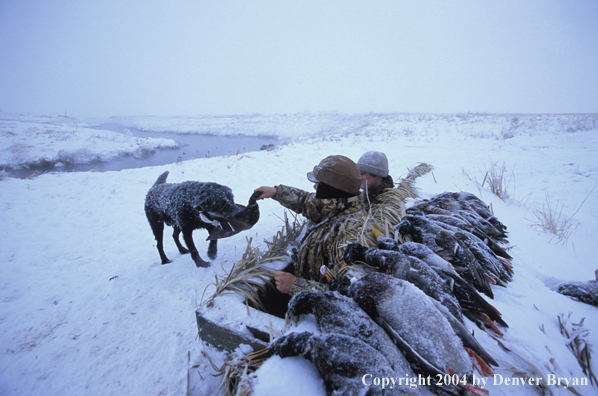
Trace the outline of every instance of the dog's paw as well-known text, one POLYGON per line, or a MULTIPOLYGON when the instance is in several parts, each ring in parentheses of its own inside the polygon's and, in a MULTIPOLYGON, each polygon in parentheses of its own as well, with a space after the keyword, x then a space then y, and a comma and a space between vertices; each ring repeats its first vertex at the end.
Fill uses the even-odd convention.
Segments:
POLYGON ((195 262, 197 267, 200 268, 206 268, 210 267, 211 264, 208 262, 201 260, 202 261, 197 261, 195 262))

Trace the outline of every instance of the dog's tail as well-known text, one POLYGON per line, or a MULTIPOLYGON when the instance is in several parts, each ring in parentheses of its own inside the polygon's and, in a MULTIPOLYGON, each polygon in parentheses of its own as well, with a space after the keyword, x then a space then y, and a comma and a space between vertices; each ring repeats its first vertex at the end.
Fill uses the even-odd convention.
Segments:
POLYGON ((169 171, 165 171, 164 173, 159 176, 157 180, 154 184, 153 186, 158 186, 156 185, 164 184, 166 181, 167 177, 169 173, 169 171))

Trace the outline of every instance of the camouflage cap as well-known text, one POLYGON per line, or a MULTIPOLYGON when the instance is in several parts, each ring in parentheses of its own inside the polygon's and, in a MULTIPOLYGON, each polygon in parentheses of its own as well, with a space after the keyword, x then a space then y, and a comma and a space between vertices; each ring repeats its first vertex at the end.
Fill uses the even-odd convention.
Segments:
POLYGON ((315 183, 320 182, 327 184, 339 190, 355 195, 359 194, 361 182, 361 178, 356 164, 352 160, 345 156, 339 155, 335 155, 327 157, 314 167, 313 171, 308 173, 307 177, 310 181, 315 183))

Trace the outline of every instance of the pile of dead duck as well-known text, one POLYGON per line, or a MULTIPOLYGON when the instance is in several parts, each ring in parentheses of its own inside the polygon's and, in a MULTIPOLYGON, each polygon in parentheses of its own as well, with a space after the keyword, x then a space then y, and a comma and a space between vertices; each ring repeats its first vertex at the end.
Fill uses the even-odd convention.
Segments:
POLYGON ((487 394, 487 390, 472 386, 471 376, 491 376, 498 363, 480 344, 467 326, 467 320, 494 337, 500 337, 508 326, 501 314, 489 301, 493 298, 492 286, 506 287, 513 275, 512 258, 507 251, 507 227, 498 220, 484 202, 472 194, 463 192, 451 193, 446 192, 429 199, 415 202, 387 237, 377 234, 377 246, 370 248, 354 242, 346 247, 344 258, 348 267, 354 264, 365 264, 373 271, 344 283, 339 282, 333 290, 325 292, 300 292, 293 296, 288 306, 287 319, 294 323, 306 314, 315 316, 319 332, 291 332, 270 341, 268 348, 249 356, 259 356, 261 361, 271 356, 301 356, 313 363, 322 377, 329 395, 380 395, 411 394, 476 395, 487 394), (427 382, 429 386, 411 387, 407 384, 383 387, 373 382, 372 375, 382 378, 454 378, 450 383, 427 382))

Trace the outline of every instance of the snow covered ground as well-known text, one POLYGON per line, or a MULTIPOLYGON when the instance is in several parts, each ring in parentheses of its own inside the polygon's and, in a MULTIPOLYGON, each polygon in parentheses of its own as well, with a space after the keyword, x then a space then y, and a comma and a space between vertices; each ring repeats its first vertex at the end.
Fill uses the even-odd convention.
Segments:
MULTIPOLYGON (((276 134, 287 141, 273 150, 193 160, 162 166, 112 172, 52 173, 21 181, 0 173, 0 322, 0 395, 215 395, 220 385, 206 356, 219 365, 225 356, 198 339, 195 312, 204 294, 211 295, 214 276, 223 274, 242 256, 248 236, 259 246, 282 226, 283 209, 273 200, 260 201, 261 220, 250 230, 219 242, 219 255, 210 268, 197 268, 188 255, 179 255, 167 229, 164 247, 173 264, 161 265, 152 234, 142 209, 146 192, 163 171, 170 170, 169 182, 192 180, 217 182, 231 187, 238 203, 246 203, 254 189, 262 185, 285 184, 311 190, 306 174, 326 155, 342 154, 356 160, 367 150, 381 150, 389 156, 391 174, 396 180, 421 161, 434 165, 434 171, 416 180, 422 199, 446 191, 469 191, 491 205, 497 217, 508 226, 515 276, 507 288, 495 287, 493 302, 509 325, 503 341, 513 352, 504 352, 495 341, 471 325, 479 341, 503 364, 495 372, 506 379, 514 375, 513 368, 580 381, 585 377, 559 330, 558 315, 564 315, 569 324, 582 322, 594 351, 598 346, 598 310, 552 291, 560 281, 589 281, 598 267, 598 187, 598 115, 533 115, 333 114, 267 115, 187 118, 118 118, 123 125, 154 131, 209 132, 213 134, 276 134), (536 227, 535 211, 548 211, 550 205, 572 222, 571 235, 564 241, 536 227), (501 200, 480 184, 488 170, 504 167, 509 199, 501 200)), ((58 154, 78 151, 107 160, 117 153, 134 153, 141 147, 167 147, 168 141, 145 142, 88 129, 96 120, 81 122, 25 117, 7 119, 0 113, 0 163, 11 166, 58 158, 58 154)), ((258 394, 322 394, 321 383, 305 381, 314 370, 300 358, 275 360, 261 369, 258 394)), ((492 395, 538 395, 538 390, 528 385, 486 384, 492 395)), ((206 258, 205 230, 194 233, 201 256, 206 258)), ((578 384, 573 388, 581 395, 598 394, 598 387, 578 384)), ((548 386, 554 395, 573 394, 563 386, 548 386)))

